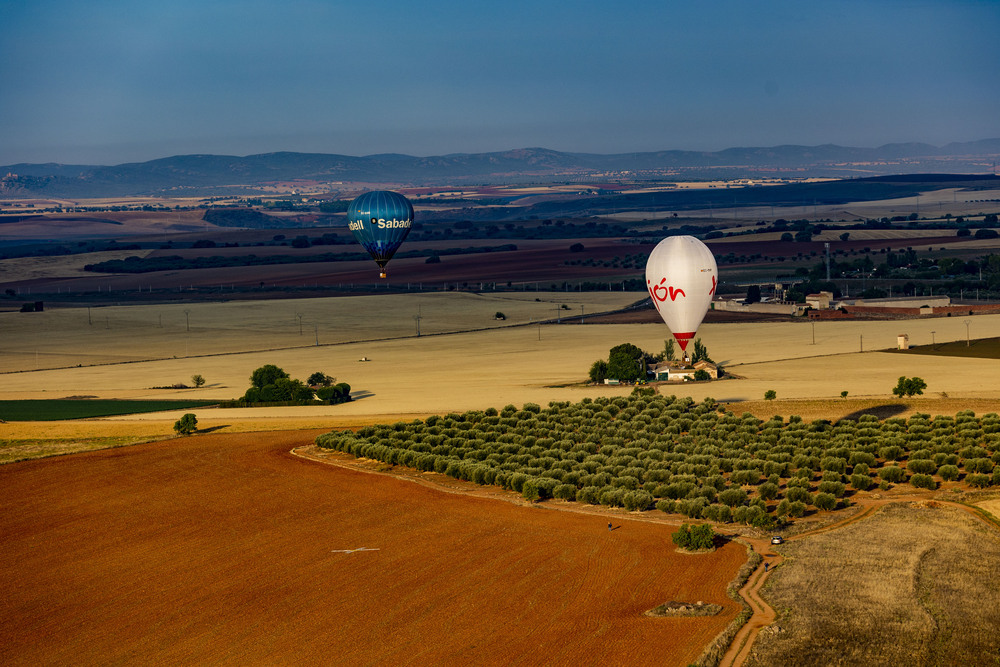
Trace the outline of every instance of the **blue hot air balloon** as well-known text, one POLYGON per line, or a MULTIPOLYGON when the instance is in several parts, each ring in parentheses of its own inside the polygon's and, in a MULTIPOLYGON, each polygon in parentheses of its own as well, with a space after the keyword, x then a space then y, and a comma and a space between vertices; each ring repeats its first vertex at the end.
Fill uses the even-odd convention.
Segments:
POLYGON ((412 225, 414 210, 408 199, 397 193, 390 191, 371 191, 360 196, 352 201, 348 210, 348 226, 355 238, 369 253, 381 269, 380 277, 386 278, 384 268, 408 234, 412 225))

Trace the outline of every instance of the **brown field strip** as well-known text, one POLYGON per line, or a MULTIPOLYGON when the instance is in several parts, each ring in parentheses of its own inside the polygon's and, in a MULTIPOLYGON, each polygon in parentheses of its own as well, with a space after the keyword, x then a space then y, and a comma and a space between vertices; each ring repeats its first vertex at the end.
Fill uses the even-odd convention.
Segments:
POLYGON ((309 443, 320 430, 310 431, 206 435, 0 467, 0 497, 6 510, 0 520, 0 618, 5 664, 285 664, 290 663, 405 664, 689 664, 735 615, 739 607, 725 595, 725 587, 745 559, 742 546, 731 543, 710 554, 693 557, 674 553, 668 526, 616 518, 618 529, 608 532, 605 519, 444 493, 400 480, 322 465, 293 456, 290 449, 309 443), (642 612, 670 599, 721 603, 725 611, 714 617, 652 619, 642 612))

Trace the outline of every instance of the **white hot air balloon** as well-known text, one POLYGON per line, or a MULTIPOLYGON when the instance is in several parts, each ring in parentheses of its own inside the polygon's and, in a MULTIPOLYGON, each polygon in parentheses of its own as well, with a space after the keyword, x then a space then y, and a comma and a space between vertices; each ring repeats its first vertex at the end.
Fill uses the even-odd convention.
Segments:
POLYGON ((718 270, 714 256, 706 245, 692 236, 672 236, 663 240, 653 249, 647 261, 645 273, 648 291, 657 310, 683 351, 694 336, 710 305, 718 283, 718 270))

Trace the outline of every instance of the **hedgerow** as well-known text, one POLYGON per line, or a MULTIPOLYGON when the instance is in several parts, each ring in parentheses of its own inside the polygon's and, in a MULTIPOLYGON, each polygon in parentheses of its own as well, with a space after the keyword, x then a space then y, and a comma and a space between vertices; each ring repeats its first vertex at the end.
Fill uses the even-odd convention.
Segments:
POLYGON ((785 517, 798 517, 814 509, 833 509, 850 503, 838 500, 861 490, 906 482, 933 489, 941 481, 961 480, 980 487, 998 483, 1000 416, 991 413, 979 419, 969 410, 953 418, 920 414, 881 421, 870 415, 855 420, 805 422, 797 416, 760 419, 748 413, 737 415, 708 398, 698 404, 690 398, 657 395, 647 388, 626 397, 585 398, 578 403, 554 402, 545 408, 533 403, 452 414, 321 435, 316 444, 366 458, 511 490, 532 500, 552 499, 640 511, 655 510, 722 522, 733 521, 766 527, 785 517))

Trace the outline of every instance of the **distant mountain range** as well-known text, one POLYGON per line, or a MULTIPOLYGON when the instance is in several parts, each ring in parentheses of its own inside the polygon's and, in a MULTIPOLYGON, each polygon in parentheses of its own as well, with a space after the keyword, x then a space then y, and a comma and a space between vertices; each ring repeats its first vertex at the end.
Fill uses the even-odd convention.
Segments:
POLYGON ((283 152, 247 156, 187 155, 113 166, 45 164, 17 164, 0 167, 0 196, 10 198, 43 197, 98 197, 132 195, 230 195, 260 193, 267 184, 300 180, 330 184, 331 190, 350 183, 414 186, 458 184, 497 184, 521 182, 588 182, 644 179, 679 180, 714 178, 809 177, 866 177, 890 174, 937 173, 993 174, 1000 152, 1000 138, 936 146, 919 143, 888 144, 877 148, 790 145, 758 148, 732 148, 716 152, 662 151, 605 155, 561 152, 540 148, 526 148, 501 152, 418 157, 396 154, 361 156, 283 152))

